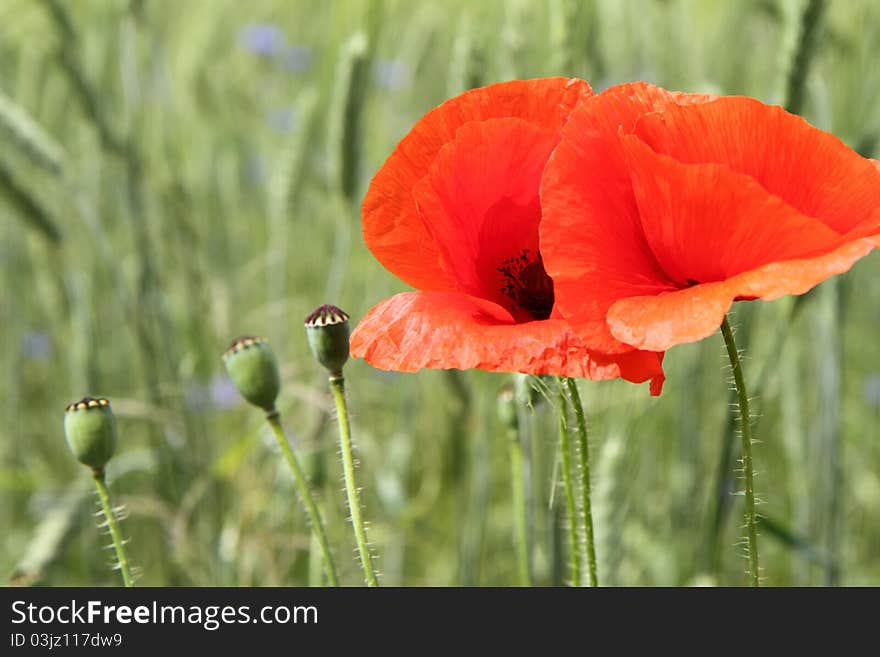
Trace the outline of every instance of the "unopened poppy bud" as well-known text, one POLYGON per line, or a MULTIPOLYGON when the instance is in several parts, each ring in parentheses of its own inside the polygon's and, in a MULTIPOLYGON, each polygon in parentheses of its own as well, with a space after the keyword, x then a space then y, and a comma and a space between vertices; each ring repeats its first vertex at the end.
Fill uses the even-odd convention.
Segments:
POLYGON ((505 385, 499 390, 497 398, 497 409, 498 417, 501 422, 506 428, 514 431, 518 429, 518 409, 517 398, 514 387, 510 385, 505 385))
POLYGON ((320 306, 305 318, 305 326, 310 349, 317 360, 334 376, 341 375, 342 369, 349 356, 349 315, 335 306, 326 304, 320 306))
POLYGON ((265 339, 252 336, 242 336, 235 340, 223 355, 223 359, 227 372, 240 393, 248 402, 269 412, 274 410, 276 400, 280 390, 280 377, 276 359, 273 352, 265 339))
POLYGON ((64 427, 65 437, 72 452, 78 461, 96 470, 102 469, 114 454, 117 438, 115 420, 109 402, 106 398, 85 397, 79 401, 70 404, 65 408, 64 427))

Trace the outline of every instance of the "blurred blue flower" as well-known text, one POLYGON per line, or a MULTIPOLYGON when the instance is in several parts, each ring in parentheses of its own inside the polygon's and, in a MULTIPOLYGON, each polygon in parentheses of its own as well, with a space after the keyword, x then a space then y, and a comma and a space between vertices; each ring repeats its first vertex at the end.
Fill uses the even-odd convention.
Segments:
POLYGON ((265 168, 263 160, 259 154, 251 154, 245 159, 244 166, 244 179, 249 186, 257 186, 264 182, 266 178, 265 168))
POLYGON ((267 125, 275 131, 285 133, 290 131, 296 123, 296 116, 294 108, 290 107, 282 107, 271 110, 267 113, 266 120, 267 125))
POLYGON ((875 374, 867 377, 863 385, 863 395, 868 404, 874 407, 880 407, 880 375, 875 374))
POLYGON ((185 397, 186 405, 192 409, 203 410, 208 408, 219 409, 227 409, 241 403, 241 398, 234 384, 227 375, 216 375, 209 384, 193 383, 188 389, 185 397))
POLYGON ((53 347, 51 339, 49 335, 43 332, 37 331, 26 333, 22 338, 21 343, 21 351, 24 357, 29 360, 44 360, 50 357, 53 351, 53 347))
POLYGON ((231 379, 225 375, 215 376, 210 385, 211 402, 215 408, 224 409, 233 407, 241 402, 241 398, 235 385, 231 379))
POLYGON ((252 53, 265 56, 271 56, 279 54, 284 45, 285 37, 283 31, 277 25, 265 23, 247 25, 239 32, 239 41, 243 48, 252 53))
POLYGON ((397 90, 409 84, 411 76, 411 70, 408 64, 399 60, 388 60, 379 58, 375 61, 373 67, 373 77, 378 86, 391 91, 397 90))
POLYGON ((312 49, 307 46, 301 45, 292 45, 287 47, 281 55, 281 59, 284 66, 287 70, 293 73, 302 73, 307 71, 311 68, 313 61, 313 54, 312 49))

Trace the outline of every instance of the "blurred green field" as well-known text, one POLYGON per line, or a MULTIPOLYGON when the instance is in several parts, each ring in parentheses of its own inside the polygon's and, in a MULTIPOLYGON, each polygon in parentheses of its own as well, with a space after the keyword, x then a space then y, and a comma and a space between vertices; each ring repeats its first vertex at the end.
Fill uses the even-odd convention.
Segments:
MULTIPOLYGON (((267 336, 283 364, 282 417, 319 490, 344 584, 362 583, 346 514, 327 379, 308 352, 301 320, 319 303, 336 303, 357 320, 376 302, 406 287, 373 259, 360 238, 359 205, 370 178, 411 125, 430 107, 467 88, 513 77, 582 76, 597 89, 638 78, 681 90, 750 95, 783 104, 801 36, 802 0, 576 0, 464 2, 252 0, 0 0, 0 583, 57 585, 115 585, 106 538, 97 531, 90 477, 68 452, 62 430, 64 406, 87 394, 108 396, 119 420, 120 447, 107 472, 116 502, 123 504, 128 549, 145 585, 304 585, 321 581, 309 560, 309 535, 292 483, 259 413, 241 402, 225 375, 220 356, 232 338, 245 332, 267 336)), ((756 460, 764 582, 771 585, 880 585, 880 255, 875 253, 802 299, 737 304, 735 316, 757 414, 756 460)), ((495 393, 512 377, 476 372, 386 373, 354 361, 346 369, 366 518, 384 585, 509 585, 517 582, 506 437, 495 416, 495 393)), ((745 585, 740 487, 722 445, 731 442, 729 370, 720 336, 668 351, 663 396, 624 382, 580 382, 591 429, 595 518, 602 585, 745 585)), ((828 2, 803 88, 802 114, 868 156, 880 157, 880 4, 875 0, 828 2)), ((536 583, 562 584, 566 571, 554 408, 544 400, 528 413, 530 526, 536 583)))

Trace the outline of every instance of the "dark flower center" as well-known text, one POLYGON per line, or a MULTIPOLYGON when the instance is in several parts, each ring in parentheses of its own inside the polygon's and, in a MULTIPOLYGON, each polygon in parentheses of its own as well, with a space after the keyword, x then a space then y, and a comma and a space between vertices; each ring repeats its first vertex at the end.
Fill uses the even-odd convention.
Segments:
POLYGON ((554 304, 554 296, 553 281, 545 271, 540 251, 533 252, 529 249, 524 249, 517 254, 503 261, 497 269, 503 277, 502 293, 512 301, 511 311, 515 318, 522 315, 516 310, 525 311, 533 320, 541 320, 549 318, 554 304))

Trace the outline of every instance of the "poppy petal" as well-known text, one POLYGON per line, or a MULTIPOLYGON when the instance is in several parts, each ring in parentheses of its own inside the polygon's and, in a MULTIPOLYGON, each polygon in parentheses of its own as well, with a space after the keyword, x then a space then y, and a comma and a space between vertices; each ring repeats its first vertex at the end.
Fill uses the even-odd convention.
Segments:
POLYGON ((640 115, 680 103, 692 104, 711 100, 711 96, 674 94, 645 82, 614 86, 584 101, 572 112, 558 145, 545 168, 541 184, 542 221, 540 228, 540 244, 546 270, 553 280, 557 307, 594 348, 610 353, 618 353, 632 349, 613 338, 604 317, 612 303, 621 297, 655 294, 675 287, 659 266, 644 237, 618 131, 631 131, 640 115))
POLYGON ((648 243, 665 273, 681 287, 724 280, 769 263, 826 253, 841 244, 840 235, 815 218, 803 215, 778 197, 771 194, 749 176, 733 171, 723 164, 683 164, 665 155, 657 154, 635 135, 621 135, 642 225, 648 243))
POLYGON ((373 178, 362 208, 362 225, 365 242, 380 262, 395 275, 414 287, 427 290, 456 290, 456 282, 448 270, 443 269, 439 261, 439 252, 432 236, 419 215, 412 193, 413 186, 426 175, 434 159, 443 146, 454 139, 459 128, 468 122, 507 117, 516 117, 544 129, 556 132, 563 126, 570 112, 580 100, 592 94, 591 87, 581 79, 551 78, 507 82, 469 91, 445 102, 425 115, 401 141, 373 178))
POLYGON ((686 163, 723 162, 733 170, 753 177, 771 193, 781 198, 802 213, 820 220, 839 233, 844 234, 874 216, 876 229, 880 231, 880 214, 875 213, 880 195, 880 172, 867 158, 863 158, 833 135, 813 127, 803 119, 776 106, 770 106, 751 98, 731 96, 688 107, 671 105, 662 112, 643 116, 636 125, 634 132, 656 151, 686 163))
POLYGON ((549 156, 558 141, 558 132, 548 131, 517 118, 504 118, 464 124, 458 131, 455 139, 444 146, 437 155, 428 174, 414 188, 413 197, 439 251, 444 268, 451 271, 462 292, 491 300, 506 307, 511 301, 503 292, 504 278, 498 270, 503 261, 528 250, 534 257, 538 252, 538 226, 541 215, 538 192, 542 172, 549 156))
POLYGON ((613 304, 608 313, 607 320, 612 334, 618 339, 641 349, 662 351, 676 344, 700 340, 714 333, 722 323, 725 314, 737 298, 773 300, 787 294, 802 294, 829 277, 846 271, 859 259, 869 252, 874 245, 870 239, 860 239, 848 243, 827 254, 815 258, 790 260, 771 263, 723 281, 705 284, 654 296, 641 296, 622 299, 613 304))
MULTIPOLYGON (((880 247, 880 218, 880 202, 878 206, 871 218, 857 225, 847 233, 845 237, 852 238, 867 237, 873 241, 876 247, 880 247)), ((880 173, 880 161, 872 159, 868 160, 880 173)))
POLYGON ((472 369, 606 379, 621 377, 634 382, 652 380, 651 394, 659 394, 663 380, 661 353, 633 351, 618 357, 596 354, 586 349, 564 320, 552 319, 516 324, 504 309, 485 300, 461 294, 438 292, 407 292, 393 296, 373 308, 360 322, 351 335, 351 356, 364 358, 376 368, 412 372, 423 368, 472 369))

